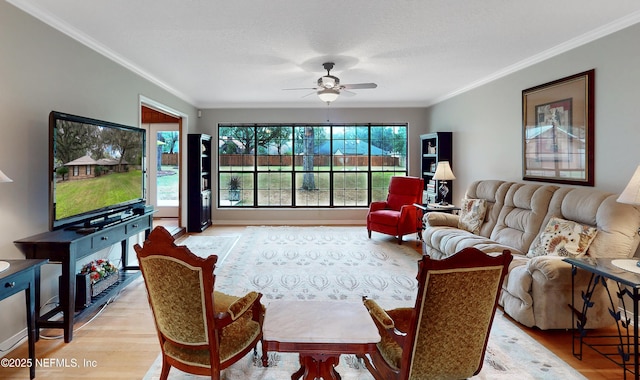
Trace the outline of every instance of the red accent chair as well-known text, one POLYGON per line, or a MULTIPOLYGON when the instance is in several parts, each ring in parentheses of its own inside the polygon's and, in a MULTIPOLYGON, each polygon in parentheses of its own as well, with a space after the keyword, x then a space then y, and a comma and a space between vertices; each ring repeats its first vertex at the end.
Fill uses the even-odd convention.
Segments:
POLYGON ((371 236, 371 232, 374 231, 389 235, 398 237, 398 244, 401 244, 403 235, 417 232, 422 226, 422 224, 418 214, 419 210, 413 205, 414 203, 421 204, 424 186, 424 182, 423 178, 404 176, 395 176, 390 178, 389 193, 386 201, 382 201, 372 202, 367 217, 367 227, 369 239, 371 236))

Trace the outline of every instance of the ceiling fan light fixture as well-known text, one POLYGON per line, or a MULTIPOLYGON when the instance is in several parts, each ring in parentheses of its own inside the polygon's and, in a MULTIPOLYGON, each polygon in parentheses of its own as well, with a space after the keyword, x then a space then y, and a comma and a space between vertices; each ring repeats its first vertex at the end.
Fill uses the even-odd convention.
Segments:
POLYGON ((318 87, 326 88, 329 89, 334 88, 338 88, 340 83, 339 78, 336 77, 331 75, 327 75, 322 77, 318 79, 318 87))
POLYGON ((320 99, 328 104, 336 100, 338 97, 340 93, 337 89, 330 88, 326 88, 324 89, 318 90, 317 94, 320 99))

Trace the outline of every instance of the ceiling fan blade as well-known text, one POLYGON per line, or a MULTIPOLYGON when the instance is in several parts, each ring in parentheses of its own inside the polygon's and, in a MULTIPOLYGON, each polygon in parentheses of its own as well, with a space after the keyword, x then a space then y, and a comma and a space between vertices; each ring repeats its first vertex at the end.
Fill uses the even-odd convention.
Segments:
POLYGON ((301 97, 302 98, 308 97, 309 96, 313 94, 315 94, 318 92, 314 91, 312 92, 311 92, 301 97))
POLYGON ((281 89, 284 90, 317 90, 317 88, 284 88, 286 89, 281 89))
POLYGON ((356 93, 345 89, 342 89, 340 92, 341 95, 345 95, 347 97, 352 97, 356 95, 356 93))
POLYGON ((342 88, 347 89, 370 89, 377 88, 377 84, 373 83, 359 83, 357 84, 347 84, 341 85, 342 88))

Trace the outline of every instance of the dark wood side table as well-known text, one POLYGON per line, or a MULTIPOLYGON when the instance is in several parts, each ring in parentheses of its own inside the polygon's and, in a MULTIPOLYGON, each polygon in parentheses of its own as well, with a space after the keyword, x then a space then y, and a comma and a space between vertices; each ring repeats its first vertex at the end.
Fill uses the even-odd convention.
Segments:
POLYGON ((27 327, 30 379, 35 378, 35 341, 37 340, 35 322, 35 313, 36 307, 39 303, 40 267, 49 260, 35 259, 30 260, 3 260, 10 264, 9 268, 0 273, 0 300, 3 300, 22 291, 25 291, 27 314, 27 327))
POLYGON ((609 258, 595 259, 588 257, 566 258, 562 261, 572 264, 572 304, 574 323, 572 345, 573 355, 582 361, 582 349, 583 345, 590 347, 600 354, 622 367, 625 380, 627 372, 631 373, 636 380, 640 379, 640 360, 639 355, 640 343, 639 330, 640 276, 639 269, 636 265, 637 259, 613 259, 609 258), (584 327, 588 318, 589 309, 593 306, 591 298, 597 286, 605 286, 611 303, 610 308, 611 315, 618 325, 618 335, 596 335, 584 327), (582 302, 577 304, 574 298, 575 292, 575 278, 578 268, 591 273, 591 277, 586 289, 582 290, 582 302), (614 280, 617 284, 616 289, 610 289, 604 280, 614 280), (627 262, 629 270, 623 269, 617 265, 627 262), (628 311, 633 312, 633 320, 628 319, 628 311), (625 303, 625 299, 631 301, 631 305, 625 303), (620 305, 624 310, 619 310, 620 305), (613 344, 612 340, 618 343, 613 344), (628 310, 629 305, 632 309, 628 310), (579 311, 576 306, 580 307, 579 311))
POLYGON ((451 204, 446 205, 442 206, 433 204, 420 204, 414 203, 413 205, 422 211, 422 213, 417 213, 418 221, 417 225, 422 226, 417 229, 418 244, 423 239, 422 234, 422 230, 424 229, 424 225, 422 221, 424 214, 431 212, 443 212, 452 214, 459 212, 461 208, 451 204))

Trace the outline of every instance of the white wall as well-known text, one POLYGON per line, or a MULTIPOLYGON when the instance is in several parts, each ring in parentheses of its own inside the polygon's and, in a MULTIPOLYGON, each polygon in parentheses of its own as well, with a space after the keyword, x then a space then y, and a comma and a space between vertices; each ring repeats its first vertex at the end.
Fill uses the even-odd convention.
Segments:
MULTIPOLYGON (((110 60, 40 22, 4 1, 0 1, 0 132, 0 169, 13 179, 14 183, 0 184, 0 259, 22 259, 24 255, 16 249, 12 241, 48 230, 48 116, 51 109, 137 127, 140 121, 139 96, 142 95, 188 114, 190 120, 197 120, 195 108, 110 60)), ((10 337, 25 336, 24 295, 10 297, 0 303, 0 350, 4 350, 12 343, 10 337)), ((57 277, 60 271, 58 265, 48 265, 43 269, 42 302, 57 293, 57 277)))
POLYGON ((457 179, 453 182, 454 202, 459 202, 470 182, 480 179, 522 180, 522 109, 521 102, 522 90, 595 68, 595 187, 604 191, 621 192, 640 162, 640 49, 636 48, 640 37, 640 24, 628 28, 445 101, 427 108, 429 131, 453 131, 455 172, 457 179))
MULTIPOLYGON (((326 108, 306 109, 210 109, 202 111, 202 117, 198 122, 200 132, 212 135, 215 143, 217 139, 217 125, 223 123, 375 123, 408 123, 408 138, 409 142, 408 153, 409 160, 408 165, 410 175, 418 176, 420 169, 419 153, 420 149, 419 135, 426 132, 426 127, 423 108, 383 108, 371 109, 335 108, 330 106, 326 108)), ((215 204, 212 214, 213 224, 365 224, 367 209, 363 208, 289 209, 285 208, 263 209, 231 209, 217 208, 215 204)), ((214 161, 214 167, 217 167, 217 161, 214 161)))

